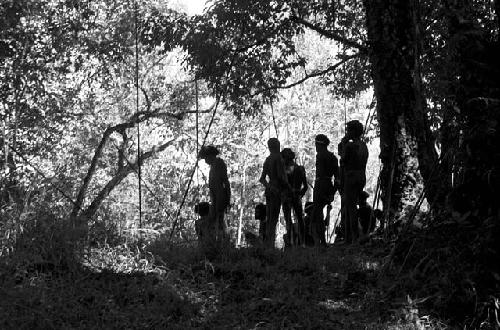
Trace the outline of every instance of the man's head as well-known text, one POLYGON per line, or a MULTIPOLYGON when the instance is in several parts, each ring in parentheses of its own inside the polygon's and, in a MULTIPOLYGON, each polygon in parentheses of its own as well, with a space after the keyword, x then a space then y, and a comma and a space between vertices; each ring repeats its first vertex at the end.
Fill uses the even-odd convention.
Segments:
POLYGON ((346 125, 347 132, 346 134, 348 137, 349 138, 355 139, 360 138, 363 133, 363 125, 357 120, 351 120, 353 121, 349 121, 346 125))
POLYGON ((322 134, 318 134, 315 138, 315 143, 316 151, 322 150, 326 150, 330 142, 330 141, 326 135, 322 134))
POLYGON ((195 213, 199 214, 201 216, 206 216, 209 214, 210 204, 207 202, 201 202, 197 204, 196 204, 194 208, 195 213))
POLYGON ((284 148, 281 152, 281 154, 285 162, 292 162, 295 158, 295 153, 289 148, 284 148))
POLYGON ((211 145, 207 146, 203 146, 200 150, 197 158, 204 159, 207 164, 212 164, 216 157, 220 153, 218 149, 215 147, 211 145))
POLYGON ((280 143, 278 139, 276 138, 270 138, 267 142, 268 147, 271 153, 272 152, 280 152, 280 143))
POLYGON ((261 220, 261 221, 266 219, 266 205, 262 203, 260 203, 255 206, 255 219, 257 220, 261 220))

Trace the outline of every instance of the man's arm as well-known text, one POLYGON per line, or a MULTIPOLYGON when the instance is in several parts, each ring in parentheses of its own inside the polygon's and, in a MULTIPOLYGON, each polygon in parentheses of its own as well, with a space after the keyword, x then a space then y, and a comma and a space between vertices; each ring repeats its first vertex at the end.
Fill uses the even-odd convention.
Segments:
POLYGON ((265 162, 264 160, 263 169, 261 175, 259 179, 259 182, 267 189, 269 184, 266 178, 266 177, 268 174, 268 159, 266 158, 265 162))
POLYGON ((222 184, 224 188, 224 190, 226 201, 228 205, 230 204, 231 192, 230 183, 228 177, 227 171, 227 167, 225 163, 223 161, 222 166, 222 184))
POLYGON ((364 150, 363 159, 363 167, 365 170, 366 172, 366 167, 369 155, 368 147, 367 147, 366 143, 362 142, 363 144, 363 152, 364 150))

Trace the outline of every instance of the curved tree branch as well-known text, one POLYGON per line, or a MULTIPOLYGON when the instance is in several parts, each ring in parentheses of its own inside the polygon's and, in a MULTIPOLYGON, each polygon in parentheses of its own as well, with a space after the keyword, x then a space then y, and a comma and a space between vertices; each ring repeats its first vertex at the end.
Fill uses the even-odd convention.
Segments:
POLYGON ((290 18, 292 21, 302 25, 316 32, 325 37, 329 38, 339 42, 347 46, 358 49, 362 53, 366 53, 368 49, 366 46, 355 41, 346 38, 332 31, 327 30, 304 19, 300 17, 296 16, 291 16, 290 18))
POLYGON ((360 52, 349 56, 346 56, 343 60, 328 67, 322 70, 316 70, 307 75, 299 80, 294 82, 287 85, 279 86, 272 86, 259 90, 251 95, 252 97, 271 90, 286 89, 291 88, 300 84, 311 78, 321 76, 329 72, 333 71, 350 60, 359 56, 360 52))
POLYGON ((82 213, 82 217, 86 219, 91 219, 95 214, 104 200, 117 185, 125 178, 131 173, 137 170, 138 166, 141 166, 146 160, 150 158, 154 155, 164 150, 173 143, 177 139, 171 139, 164 143, 153 147, 148 152, 142 153, 135 163, 129 163, 125 166, 121 167, 111 179, 99 192, 90 204, 82 213))

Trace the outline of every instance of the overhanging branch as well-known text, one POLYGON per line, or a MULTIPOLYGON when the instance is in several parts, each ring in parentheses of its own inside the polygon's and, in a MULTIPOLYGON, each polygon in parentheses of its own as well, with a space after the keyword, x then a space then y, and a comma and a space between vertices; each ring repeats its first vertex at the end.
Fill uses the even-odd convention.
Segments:
POLYGON ((317 70, 294 82, 287 85, 279 86, 271 86, 260 90, 250 95, 253 97, 268 91, 273 90, 284 89, 288 89, 298 85, 302 83, 311 78, 321 76, 336 69, 340 66, 344 64, 348 61, 360 55, 360 52, 349 56, 346 56, 343 60, 328 67, 322 70, 317 70))
POLYGON ((296 23, 301 24, 327 38, 332 39, 341 43, 347 46, 358 49, 362 53, 367 53, 367 47, 357 42, 344 37, 334 32, 314 24, 300 17, 296 16, 291 16, 291 20, 296 23))

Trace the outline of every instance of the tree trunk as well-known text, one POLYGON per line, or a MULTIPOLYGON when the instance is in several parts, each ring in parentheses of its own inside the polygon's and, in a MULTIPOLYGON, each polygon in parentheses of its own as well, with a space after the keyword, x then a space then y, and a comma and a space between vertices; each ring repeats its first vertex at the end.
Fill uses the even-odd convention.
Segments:
POLYGON ((157 153, 161 152, 173 143, 176 139, 171 139, 160 145, 158 145, 146 152, 141 154, 138 158, 135 163, 128 162, 128 164, 123 166, 121 165, 125 155, 119 151, 118 160, 118 170, 93 199, 89 206, 84 209, 82 207, 85 196, 91 179, 95 173, 97 164, 102 154, 102 150, 110 134, 118 125, 106 130, 93 158, 92 162, 78 195, 78 203, 75 204, 71 214, 71 218, 78 225, 82 225, 94 216, 102 203, 116 186, 131 173, 135 171, 148 159, 157 153))
POLYGON ((428 195, 432 198, 436 187, 432 183, 432 169, 436 164, 437 155, 427 122, 425 101, 422 94, 421 81, 419 69, 417 9, 418 2, 414 0, 365 0, 366 23, 370 48, 369 53, 372 66, 372 76, 377 103, 377 112, 380 129, 380 144, 381 152, 380 156, 383 166, 381 174, 381 185, 382 199, 386 204, 389 199, 391 204, 383 207, 398 210, 406 183, 405 174, 407 167, 407 157, 404 153, 405 142, 409 137, 416 142, 420 170, 428 195), (391 190, 391 197, 386 195, 391 190))

